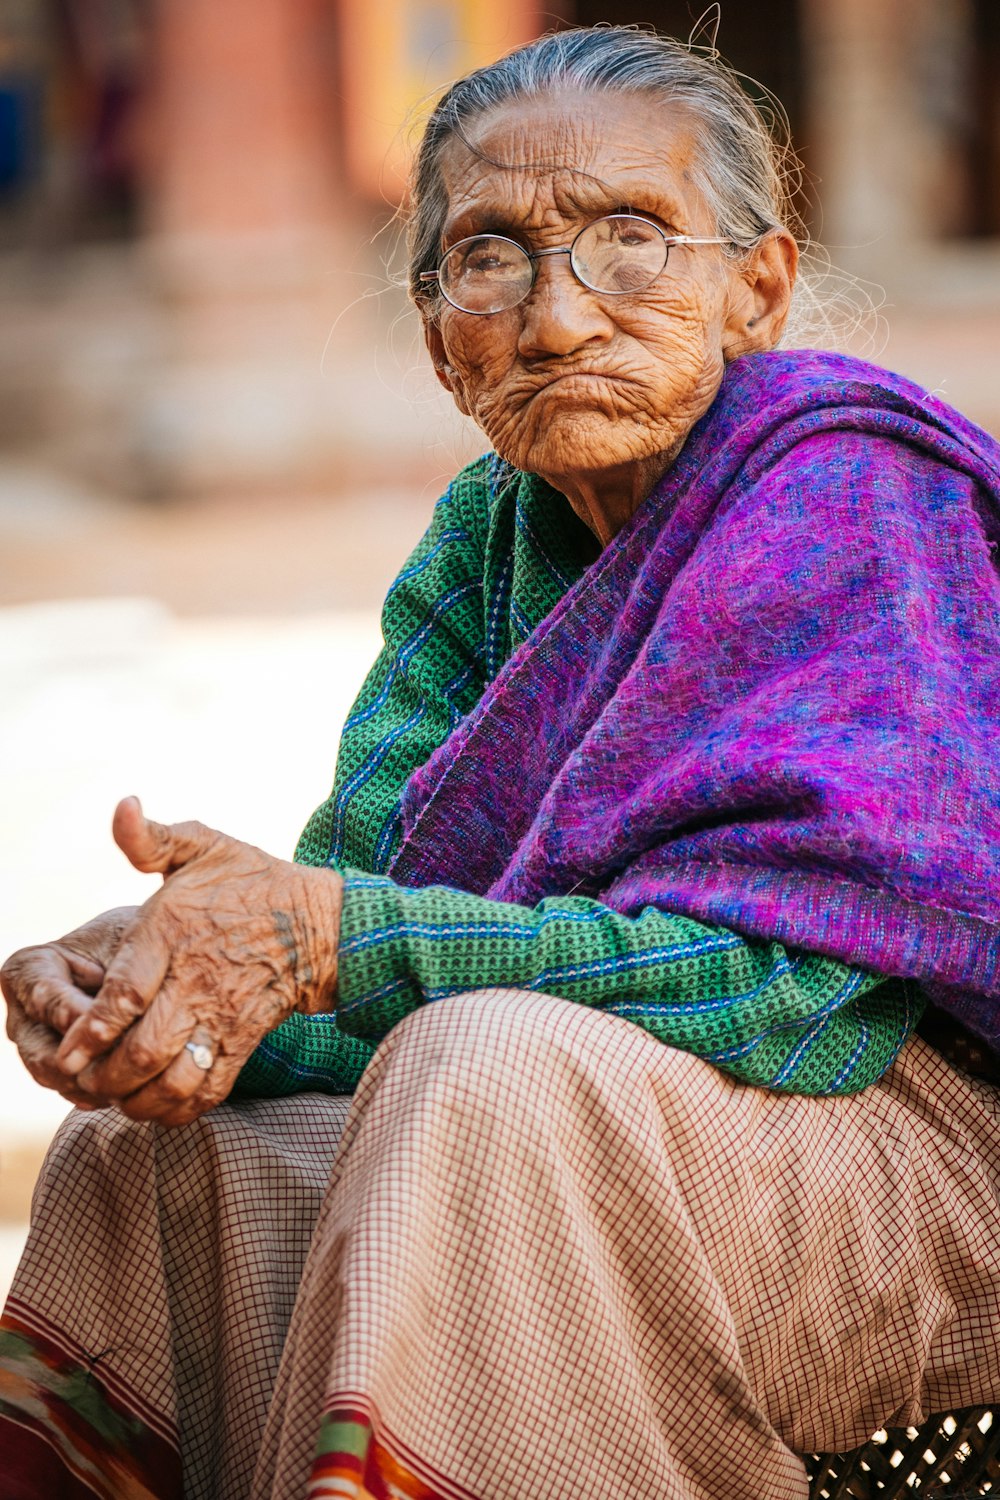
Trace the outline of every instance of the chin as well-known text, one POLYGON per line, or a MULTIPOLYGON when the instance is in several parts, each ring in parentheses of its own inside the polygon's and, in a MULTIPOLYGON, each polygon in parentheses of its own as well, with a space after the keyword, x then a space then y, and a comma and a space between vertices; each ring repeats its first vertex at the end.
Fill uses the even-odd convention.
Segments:
POLYGON ((652 433, 645 427, 620 419, 605 419, 595 424, 593 414, 571 412, 549 419, 540 430, 507 445, 507 452, 497 443, 498 451, 519 469, 545 476, 568 475, 617 469, 646 460, 670 447, 674 439, 665 432, 652 433))

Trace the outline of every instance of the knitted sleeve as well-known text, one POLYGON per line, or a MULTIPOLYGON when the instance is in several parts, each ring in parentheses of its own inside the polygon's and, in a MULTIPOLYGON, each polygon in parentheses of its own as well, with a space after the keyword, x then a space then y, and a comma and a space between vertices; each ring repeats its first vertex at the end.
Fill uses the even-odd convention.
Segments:
POLYGON ((510 986, 548 993, 624 1016, 669 1045, 703 1056, 746 1082, 798 1093, 840 1093, 860 1090, 881 1077, 915 1026, 922 1008, 914 988, 905 981, 875 977, 832 958, 787 951, 780 943, 745 940, 732 932, 651 908, 632 919, 587 898, 548 898, 532 909, 444 888, 404 889, 385 878, 347 871, 340 951, 340 1025, 350 1033, 377 1043, 402 1016, 422 1003, 464 991, 510 986))

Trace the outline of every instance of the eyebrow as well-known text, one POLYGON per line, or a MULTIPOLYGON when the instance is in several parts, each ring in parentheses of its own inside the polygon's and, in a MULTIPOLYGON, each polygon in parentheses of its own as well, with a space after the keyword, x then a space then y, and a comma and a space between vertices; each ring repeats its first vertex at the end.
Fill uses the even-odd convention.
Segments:
MULTIPOLYGON (((583 223, 617 212, 634 214, 652 218, 674 232, 688 232, 683 228, 686 216, 676 201, 658 193, 643 190, 636 184, 621 184, 622 191, 614 190, 620 185, 602 182, 592 193, 576 192, 565 195, 583 223)), ((514 238, 539 232, 539 228, 528 223, 509 198, 505 202, 499 197, 491 199, 473 200, 458 206, 456 212, 446 218, 442 231, 443 240, 451 243, 474 234, 493 233, 514 238)))

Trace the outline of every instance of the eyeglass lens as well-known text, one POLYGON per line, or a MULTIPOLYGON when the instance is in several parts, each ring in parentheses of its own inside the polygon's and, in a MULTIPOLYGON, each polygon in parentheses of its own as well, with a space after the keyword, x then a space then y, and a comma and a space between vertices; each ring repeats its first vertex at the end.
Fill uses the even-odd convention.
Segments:
MULTIPOLYGON (((629 216, 611 216, 597 220, 582 230, 572 245, 571 264, 580 281, 593 290, 610 294, 622 294, 644 290, 659 276, 667 263, 668 245, 665 236, 654 224, 629 216)), ((500 236, 480 235, 459 243, 446 253, 440 267, 440 286, 447 299, 464 311, 483 313, 505 310, 516 305, 529 293, 534 279, 534 261, 518 243, 500 236)))

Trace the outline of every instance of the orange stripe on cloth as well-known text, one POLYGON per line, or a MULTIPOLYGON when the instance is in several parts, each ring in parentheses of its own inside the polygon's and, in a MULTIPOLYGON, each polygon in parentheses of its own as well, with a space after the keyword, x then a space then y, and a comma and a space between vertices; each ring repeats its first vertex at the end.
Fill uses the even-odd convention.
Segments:
POLYGON ((140 1409, 144 1403, 131 1400, 119 1382, 106 1382, 100 1369, 100 1353, 91 1354, 54 1327, 49 1331, 37 1311, 21 1316, 12 1297, 0 1322, 0 1447, 5 1475, 4 1500, 49 1493, 70 1499, 80 1493, 102 1500, 182 1500, 181 1462, 177 1447, 149 1425, 140 1409))
POLYGON ((349 1405, 338 1405, 327 1412, 322 1423, 307 1492, 308 1500, 477 1500, 469 1492, 430 1472, 386 1430, 376 1414, 363 1403, 356 1402, 349 1405), (425 1477, 417 1477, 410 1464, 425 1468, 425 1477))

